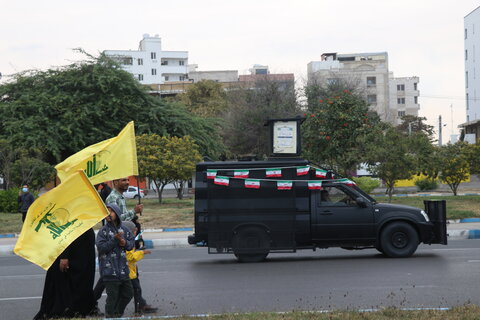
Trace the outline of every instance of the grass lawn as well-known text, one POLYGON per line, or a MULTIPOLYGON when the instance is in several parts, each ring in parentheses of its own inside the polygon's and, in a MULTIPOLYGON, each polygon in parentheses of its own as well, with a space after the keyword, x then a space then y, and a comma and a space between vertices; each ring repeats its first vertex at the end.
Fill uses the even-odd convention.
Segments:
MULTIPOLYGON (((141 199, 144 206, 144 213, 140 218, 143 228, 147 229, 156 228, 154 229, 170 227, 174 228, 181 227, 192 227, 194 223, 193 207, 194 203, 194 199, 187 199, 181 200, 170 198, 164 198, 162 204, 158 204, 158 199, 154 198, 150 199, 141 199)), ((447 219, 457 219, 475 217, 480 217, 480 196, 436 196, 434 197, 392 197, 392 203, 408 205, 421 208, 424 208, 423 200, 446 200, 447 208, 447 219)), ((19 233, 22 225, 20 213, 13 214, 9 213, 0 213, 0 234, 5 233, 19 233)), ((136 202, 135 200, 127 200, 127 207, 133 208, 136 202)), ((388 202, 388 197, 374 197, 379 202, 388 202)), ((99 228, 98 224, 95 228, 99 228)))
MULTIPOLYGON (((391 204, 399 204, 412 206, 424 209, 424 200, 446 200, 447 212, 447 219, 460 219, 465 218, 480 217, 480 196, 445 196, 423 197, 407 197, 393 197, 391 204)), ((388 197, 380 196, 382 197, 374 197, 379 202, 388 203, 388 197)))
MULTIPOLYGON (((390 319, 402 320, 476 320, 480 319, 480 307, 473 305, 467 305, 453 308, 449 310, 421 310, 415 311, 405 310, 401 310, 394 308, 387 308, 382 310, 371 312, 342 311, 322 312, 308 311, 304 312, 300 311, 296 311, 281 313, 270 313, 266 312, 262 313, 246 313, 242 314, 236 313, 196 317, 188 316, 168 317, 168 319, 177 320, 209 319, 214 320, 392 320, 390 319)), ((166 318, 156 318, 153 315, 150 319, 156 319, 160 320, 166 318)))

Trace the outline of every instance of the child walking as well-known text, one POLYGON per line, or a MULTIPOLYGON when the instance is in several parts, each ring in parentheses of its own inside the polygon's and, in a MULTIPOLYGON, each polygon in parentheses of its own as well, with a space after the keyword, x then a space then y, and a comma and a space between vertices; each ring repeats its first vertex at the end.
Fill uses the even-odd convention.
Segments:
POLYGON ((108 204, 109 215, 105 219, 107 222, 100 230, 97 235, 96 243, 98 254, 100 274, 105 285, 107 296, 105 310, 105 317, 109 318, 122 316, 127 305, 133 297, 133 288, 129 276, 129 271, 126 258, 126 251, 134 249, 134 237, 131 231, 125 227, 120 219, 122 211, 116 204, 108 204))
MULTIPOLYGON (((141 315, 145 313, 155 313, 158 309, 147 304, 146 300, 142 296, 142 290, 140 285, 140 281, 138 277, 138 273, 137 262, 143 259, 145 254, 149 254, 152 252, 149 250, 137 250, 134 248, 131 250, 126 252, 126 254, 129 270, 129 275, 132 283, 134 295, 135 315, 141 315)), ((122 223, 131 231, 134 236, 136 236, 138 230, 135 224, 129 221, 126 221, 122 223)))

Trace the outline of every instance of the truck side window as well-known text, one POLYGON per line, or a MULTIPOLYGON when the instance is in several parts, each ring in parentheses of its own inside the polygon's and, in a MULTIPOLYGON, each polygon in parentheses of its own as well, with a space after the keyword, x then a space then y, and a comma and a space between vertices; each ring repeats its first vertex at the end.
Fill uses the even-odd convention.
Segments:
POLYGON ((356 204, 353 198, 342 190, 342 189, 335 187, 331 187, 320 191, 320 198, 322 206, 355 206, 356 204))

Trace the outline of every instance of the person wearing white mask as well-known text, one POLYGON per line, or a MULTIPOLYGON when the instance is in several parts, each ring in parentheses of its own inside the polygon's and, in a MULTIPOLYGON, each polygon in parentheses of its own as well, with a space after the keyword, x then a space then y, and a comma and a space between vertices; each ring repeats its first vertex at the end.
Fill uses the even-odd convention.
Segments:
POLYGON ((35 201, 34 197, 29 191, 28 185, 23 185, 22 189, 19 191, 18 202, 20 207, 20 211, 22 214, 22 222, 26 221, 25 220, 28 209, 33 202, 35 201))

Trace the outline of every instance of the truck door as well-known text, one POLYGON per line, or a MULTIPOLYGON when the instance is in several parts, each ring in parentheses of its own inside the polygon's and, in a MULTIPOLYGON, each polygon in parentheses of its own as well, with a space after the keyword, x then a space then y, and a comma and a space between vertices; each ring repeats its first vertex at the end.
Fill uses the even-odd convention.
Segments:
POLYGON ((330 242, 348 242, 375 239, 373 209, 370 203, 367 203, 367 207, 363 208, 358 205, 355 200, 356 195, 345 186, 339 185, 325 188, 317 192, 314 196, 314 213, 312 219, 312 236, 314 240, 330 242))

